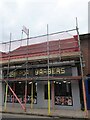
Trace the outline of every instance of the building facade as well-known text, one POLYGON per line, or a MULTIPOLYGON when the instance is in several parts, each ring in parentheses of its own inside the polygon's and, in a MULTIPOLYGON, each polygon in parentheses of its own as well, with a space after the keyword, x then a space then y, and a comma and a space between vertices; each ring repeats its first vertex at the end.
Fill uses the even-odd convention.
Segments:
MULTIPOLYGON (((48 108, 48 79, 50 82, 50 91, 49 89, 50 97, 50 105, 51 109, 68 109, 81 110, 83 106, 82 82, 82 81, 80 65, 80 51, 78 43, 78 39, 77 36, 72 37, 74 38, 70 38, 62 40, 53 41, 49 41, 49 53, 48 55, 47 46, 47 42, 32 45, 20 47, 14 50, 9 53, 2 53, 2 59, 3 77, 3 103, 5 100, 5 83, 4 81, 7 81, 9 85, 13 90, 20 100, 22 104, 25 103, 25 92, 26 94, 26 101, 27 105, 31 105, 31 107, 36 108, 48 108), (48 65, 48 61, 49 59, 49 63, 48 65)), ((89 38, 88 40, 87 35, 82 35, 80 36, 81 42, 81 47, 83 56, 83 60, 85 65, 84 70, 84 76, 88 75, 90 73, 88 65, 89 61, 87 58, 89 55, 86 54, 88 50, 87 46, 88 46, 89 38)), ((13 104, 11 103, 17 104, 18 102, 14 95, 12 93, 10 89, 8 89, 7 102, 8 103, 13 104)), ((89 97, 89 91, 87 94, 88 94, 89 97)))

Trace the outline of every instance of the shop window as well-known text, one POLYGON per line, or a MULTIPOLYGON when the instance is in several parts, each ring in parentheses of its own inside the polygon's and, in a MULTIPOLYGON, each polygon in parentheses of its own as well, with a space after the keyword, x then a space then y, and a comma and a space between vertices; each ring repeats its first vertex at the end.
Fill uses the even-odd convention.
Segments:
POLYGON ((88 92, 90 95, 90 80, 88 80, 88 92))
MULTIPOLYGON (((15 82, 17 83, 9 83, 9 84, 13 89, 13 85, 15 84, 15 92, 18 97, 23 104, 25 101, 25 82, 15 82)), ((31 86, 32 82, 29 82, 27 85, 27 103, 29 103, 30 105, 31 101, 31 86)), ((33 83, 33 103, 36 104, 37 104, 37 83, 33 83)), ((17 99, 14 97, 10 90, 8 90, 8 94, 7 101, 8 102, 12 103, 14 99, 14 103, 18 103, 17 99)))
MULTIPOLYGON (((47 83, 44 87, 44 99, 48 99, 48 85, 47 83)), ((51 98, 51 84, 50 86, 50 100, 51 98)))
POLYGON ((71 85, 71 83, 70 82, 62 81, 64 82, 60 81, 62 82, 56 82, 55 85, 55 105, 61 105, 72 106, 73 105, 72 98, 71 85))

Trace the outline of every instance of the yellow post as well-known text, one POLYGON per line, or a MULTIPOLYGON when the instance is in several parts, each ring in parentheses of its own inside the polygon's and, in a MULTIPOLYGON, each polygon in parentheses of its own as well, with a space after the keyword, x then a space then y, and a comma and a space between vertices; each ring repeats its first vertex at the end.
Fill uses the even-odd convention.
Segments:
POLYGON ((48 115, 50 115, 50 81, 48 79, 48 115))
POLYGON ((7 96, 8 88, 8 84, 6 84, 6 88, 5 97, 4 109, 4 111, 6 111, 7 103, 7 96))
POLYGON ((31 88, 31 110, 33 107, 33 83, 32 81, 31 88))

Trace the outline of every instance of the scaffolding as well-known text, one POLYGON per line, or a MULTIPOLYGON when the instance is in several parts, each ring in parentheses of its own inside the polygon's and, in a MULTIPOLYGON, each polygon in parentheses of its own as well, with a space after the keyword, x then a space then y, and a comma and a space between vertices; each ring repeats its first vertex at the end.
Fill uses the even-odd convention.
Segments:
MULTIPOLYGON (((47 34, 39 36, 33 37, 29 37, 29 33, 28 31, 27 38, 24 39, 22 38, 19 40, 11 41, 11 33, 10 36, 10 42, 2 43, 2 59, 3 69, 6 69, 7 71, 6 75, 3 76, 3 80, 6 84, 5 103, 5 109, 6 111, 7 96, 8 88, 9 88, 13 95, 18 101, 23 109, 26 111, 26 107, 27 91, 27 81, 29 80, 32 82, 31 93, 31 110, 33 107, 33 80, 37 81, 39 78, 39 80, 43 79, 48 81, 48 113, 50 116, 50 81, 53 79, 72 79, 72 77, 61 77, 50 76, 49 70, 51 66, 59 65, 62 64, 62 65, 71 64, 80 63, 81 69, 81 78, 77 77, 80 79, 82 78, 82 82, 83 94, 84 103, 86 115, 88 114, 86 102, 86 98, 84 81, 83 68, 83 63, 81 49, 79 34, 78 29, 78 25, 76 25, 76 29, 73 29, 49 34, 48 29, 48 24, 47 27, 47 34), (9 80, 13 80, 16 79, 19 81, 25 80, 25 104, 23 105, 14 91, 10 86, 8 83, 9 80), (36 67, 40 67, 44 66, 47 67, 47 71, 48 71, 45 77, 37 77, 31 76, 29 79, 28 75, 28 69, 30 68, 32 69, 36 67), (19 69, 21 69, 24 68, 26 69, 25 76, 24 78, 17 78, 17 76, 15 76, 14 72, 18 70, 19 69), (14 75, 14 79, 12 76, 10 79, 10 74, 11 76, 13 72, 14 75), (16 66, 11 66, 12 63, 13 65, 13 61, 16 66), (77 34, 78 35, 73 35, 73 34, 77 34)), ((22 31, 22 35, 23 37, 23 32, 25 32, 26 31, 22 31)))

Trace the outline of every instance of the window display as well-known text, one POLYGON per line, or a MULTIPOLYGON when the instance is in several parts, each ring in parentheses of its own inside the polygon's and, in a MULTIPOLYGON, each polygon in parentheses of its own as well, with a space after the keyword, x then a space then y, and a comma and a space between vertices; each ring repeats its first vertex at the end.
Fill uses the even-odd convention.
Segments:
POLYGON ((73 97, 70 97, 66 96, 68 97, 62 96, 55 96, 55 105, 65 105, 72 106, 73 105, 72 98, 73 97))
MULTIPOLYGON (((13 83, 14 82, 8 84, 11 86, 12 89, 14 85, 14 89, 16 90, 14 90, 17 96, 22 103, 24 103, 25 101, 25 92, 24 87, 25 89, 25 82, 19 82, 13 83)), ((30 104, 32 100, 31 95, 31 86, 32 82, 28 82, 27 87, 27 97, 26 102, 29 103, 30 104)), ((33 104, 37 104, 37 83, 35 83, 37 82, 33 83, 33 104)), ((8 90, 7 102, 11 103, 15 102, 13 103, 18 103, 17 99, 14 97, 10 90, 8 90)))
MULTIPOLYGON (((8 95, 7 98, 7 102, 9 103, 13 103, 13 101, 14 99, 14 103, 18 103, 17 98, 16 100, 15 96, 13 100, 13 95, 8 95)), ((18 95, 19 100, 23 103, 25 102, 24 96, 20 95, 18 95)), ((31 96, 27 96, 27 103, 29 103, 30 105, 31 101, 31 96)), ((37 97, 36 95, 33 99, 33 104, 37 104, 37 97)))
POLYGON ((73 104, 72 96, 71 87, 71 82, 69 81, 58 81, 60 82, 55 82, 54 86, 55 84, 55 105, 59 105, 72 106, 73 104))

